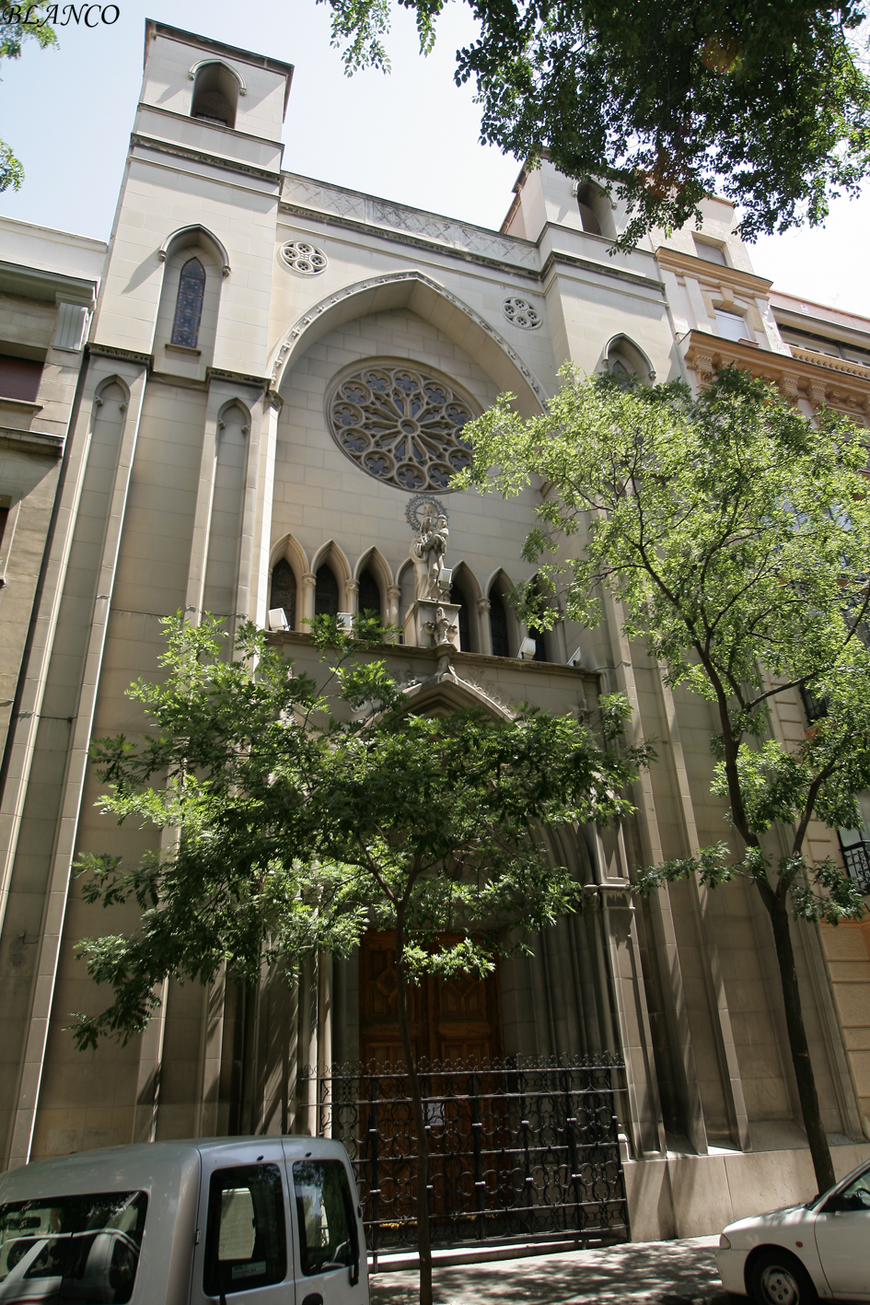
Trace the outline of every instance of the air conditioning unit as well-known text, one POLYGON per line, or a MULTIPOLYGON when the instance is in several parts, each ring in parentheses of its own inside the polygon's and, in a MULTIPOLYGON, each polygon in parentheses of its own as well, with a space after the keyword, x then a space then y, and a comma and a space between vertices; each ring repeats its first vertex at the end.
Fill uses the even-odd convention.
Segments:
POLYGON ((290 628, 284 608, 278 608, 276 609, 270 609, 268 613, 268 627, 270 631, 289 631, 290 628))

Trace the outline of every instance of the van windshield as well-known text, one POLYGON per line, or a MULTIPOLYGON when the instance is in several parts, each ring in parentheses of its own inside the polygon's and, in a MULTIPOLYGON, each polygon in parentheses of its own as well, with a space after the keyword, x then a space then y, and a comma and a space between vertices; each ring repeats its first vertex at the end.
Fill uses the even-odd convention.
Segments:
POLYGON ((0 1305, 24 1305, 31 1302, 74 1302, 78 1305, 126 1305, 132 1295, 145 1221, 148 1197, 143 1191, 33 1199, 0 1205, 0 1305))

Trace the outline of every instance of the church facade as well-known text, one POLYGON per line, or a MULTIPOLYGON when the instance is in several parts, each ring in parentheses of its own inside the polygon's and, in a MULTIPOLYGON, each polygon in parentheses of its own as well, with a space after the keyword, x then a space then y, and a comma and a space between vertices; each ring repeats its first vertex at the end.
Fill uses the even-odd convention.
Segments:
MULTIPOLYGON (((157 670, 162 618, 179 610, 257 621, 302 669, 318 672, 304 623, 316 613, 375 610, 404 633, 388 653, 392 667, 426 711, 476 703, 497 715, 526 699, 549 711, 594 713, 598 693, 619 689, 629 695, 636 739, 659 739, 659 761, 636 787, 637 815, 621 829, 562 837, 552 851, 589 886, 593 907, 542 936, 533 957, 506 961, 490 981, 426 996, 415 1035, 427 1058, 613 1056, 624 1062, 618 1110, 632 1234, 636 1239, 714 1232, 734 1217, 813 1190, 767 922, 747 885, 735 882, 713 895, 683 883, 642 904, 627 891, 633 869, 722 838, 724 807, 710 795, 712 722, 706 704, 667 687, 651 659, 624 639, 616 610, 593 632, 563 620, 544 636, 521 628, 506 595, 533 572, 521 553, 541 487, 511 502, 449 491, 450 475, 468 462, 461 427, 507 389, 530 416, 556 391, 560 365, 698 383, 731 360, 773 379, 808 413, 825 401, 870 425, 870 322, 779 295, 753 269, 725 201, 706 201, 703 227, 649 240, 629 255, 609 256, 626 216, 593 186, 577 186, 550 167, 521 172, 503 227, 495 232, 283 171, 281 137, 291 66, 149 21, 144 76, 113 232, 108 247, 11 222, 0 224, 0 471, 3 796, 0 811, 0 1137, 6 1167, 100 1145, 178 1137, 315 1129, 316 1112, 303 1066, 389 1057, 397 1037, 389 999, 390 941, 372 933, 353 961, 308 964, 294 989, 273 974, 253 997, 223 979, 208 990, 167 983, 160 1015, 139 1040, 79 1054, 65 1028, 72 1010, 98 1010, 105 995, 90 985, 74 944, 106 927, 70 877, 81 850, 139 855, 152 834, 109 823, 95 807, 100 785, 86 763, 90 738, 142 729, 126 685, 157 670)), ((867 1153, 870 1136, 870 933, 866 924, 794 930, 812 1056, 838 1174, 867 1153)), ((840 856, 870 894, 870 832, 835 836, 818 824, 808 833, 811 854, 840 856)), ((808 727, 806 703, 790 693, 777 698, 773 729, 797 740, 808 727)))

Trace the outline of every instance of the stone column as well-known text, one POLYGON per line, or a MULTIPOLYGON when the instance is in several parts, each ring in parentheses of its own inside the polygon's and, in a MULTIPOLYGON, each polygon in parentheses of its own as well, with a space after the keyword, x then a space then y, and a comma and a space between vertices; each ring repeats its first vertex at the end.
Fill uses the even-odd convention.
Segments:
MULTIPOLYGON (((396 626, 400 624, 399 608, 399 604, 401 597, 401 589, 399 585, 392 584, 387 586, 386 592, 387 600, 387 622, 389 625, 396 626)), ((398 635, 391 636, 391 642, 398 642, 398 635)))
POLYGON ((359 610, 359 594, 360 584, 358 580, 354 579, 349 579, 345 581, 345 589, 346 603, 345 610, 353 614, 357 614, 359 610))
POLYGON ((315 573, 305 572, 301 578, 303 590, 302 595, 302 627, 305 632, 310 632, 310 626, 303 623, 313 620, 315 613, 315 600, 316 578, 315 573))
POLYGON ((480 652, 492 656, 492 642, 490 621, 489 617, 491 606, 489 599, 482 598, 477 601, 480 652))

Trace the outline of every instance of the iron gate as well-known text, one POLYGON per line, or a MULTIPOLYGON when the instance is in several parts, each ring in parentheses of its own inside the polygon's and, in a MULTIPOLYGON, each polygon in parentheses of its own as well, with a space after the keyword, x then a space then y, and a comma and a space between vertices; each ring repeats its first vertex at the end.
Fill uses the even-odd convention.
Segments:
MULTIPOLYGON (((432 1243, 565 1238, 584 1242, 628 1239, 626 1194, 618 1144, 614 1075, 625 1066, 607 1055, 598 1059, 535 1061, 518 1058, 478 1065, 453 1062, 419 1066, 430 1149, 429 1211, 432 1243)), ((416 1146, 407 1076, 399 1066, 335 1066, 317 1078, 318 1132, 342 1140, 350 1154, 361 1198, 369 1248, 374 1254, 416 1242, 416 1146)))

